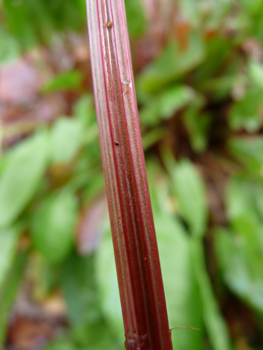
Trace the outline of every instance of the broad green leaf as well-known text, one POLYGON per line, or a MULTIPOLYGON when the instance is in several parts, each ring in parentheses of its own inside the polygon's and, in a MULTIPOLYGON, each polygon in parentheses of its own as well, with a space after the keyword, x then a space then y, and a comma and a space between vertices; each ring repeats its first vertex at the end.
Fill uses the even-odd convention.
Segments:
POLYGON ((113 344, 113 345, 109 343, 101 342, 102 339, 104 339, 105 328, 100 328, 94 329, 94 337, 96 337, 96 341, 92 343, 93 342, 88 342, 88 345, 84 345, 79 343, 75 341, 74 337, 66 337, 58 340, 54 340, 43 348, 43 350, 123 350, 123 344, 116 344, 118 343, 113 344))
POLYGON ((81 349, 80 349, 78 345, 77 347, 71 339, 60 339, 62 340, 57 340, 53 341, 44 347, 43 350, 83 350, 81 349))
MULTIPOLYGON (((240 31, 238 36, 243 40, 246 38, 253 38, 253 42, 255 42, 256 46, 252 46, 257 48, 257 43, 261 42, 263 38, 262 33, 262 29, 263 27, 262 22, 263 4, 261 0, 256 0, 252 1, 248 0, 240 0, 240 9, 239 14, 234 22, 234 27, 240 31)), ((252 54, 247 56, 249 56, 257 60, 258 60, 257 55, 252 54)), ((252 50, 256 53, 257 51, 252 50)), ((252 51, 249 52, 252 53, 252 51)))
POLYGON ((97 289, 96 278, 94 268, 94 255, 90 255, 85 257, 78 256, 76 253, 72 253, 64 262, 61 267, 61 281, 67 305, 68 316, 71 324, 75 327, 79 327, 88 328, 88 326, 98 322, 101 318, 101 313, 97 289))
POLYGON ((3 128, 1 118, 0 121, 0 170, 1 172, 1 168, 2 152, 2 144, 3 132, 3 128))
POLYGON ((81 122, 81 123, 83 127, 90 126, 95 122, 96 122, 96 114, 94 106, 94 99, 92 95, 84 95, 79 98, 79 100, 75 103, 74 107, 74 111, 73 112, 76 119, 81 122))
POLYGON ((261 171, 263 163, 263 137, 254 135, 253 137, 232 137, 229 143, 229 148, 233 155, 237 157, 238 160, 243 163, 253 172, 255 171, 259 173, 261 171))
POLYGON ((165 90, 161 94, 157 95, 153 98, 148 100, 146 104, 140 113, 140 118, 142 122, 147 125, 155 125, 159 123, 162 119, 166 119, 170 118, 173 114, 181 109, 187 105, 193 100, 195 96, 194 91, 190 88, 186 86, 181 86, 179 85, 165 90))
POLYGON ((257 131, 262 124, 261 120, 260 109, 262 108, 263 100, 263 90, 252 88, 246 94, 243 98, 234 103, 230 111, 229 117, 229 121, 230 127, 236 130, 243 128, 250 132, 257 131))
POLYGON ((94 349, 118 349, 119 345, 115 335, 112 333, 108 323, 103 317, 99 297, 95 272, 94 255, 90 255, 85 257, 81 257, 74 253, 65 261, 61 267, 61 282, 67 305, 68 315, 73 332, 72 337, 74 341, 83 346, 94 349))
POLYGON ((5 341, 6 332, 8 324, 10 312, 12 308, 21 282, 23 278, 23 270, 25 266, 26 262, 26 257, 27 257, 26 253, 20 253, 16 258, 12 268, 8 275, 8 277, 5 282, 4 287, 0 292, 0 347, 3 348, 5 341))
POLYGON ((247 183, 240 177, 234 177, 230 178, 227 186, 226 197, 226 203, 227 215, 230 221, 234 221, 237 218, 241 217, 246 214, 247 210, 253 210, 254 203, 253 202, 252 193, 247 183))
POLYGON ((166 129, 162 127, 156 127, 146 133, 147 134, 142 135, 142 142, 144 151, 145 151, 151 147, 159 141, 161 141, 166 135, 166 129))
POLYGON ((168 314, 170 328, 181 326, 198 328, 201 330, 179 329, 172 330, 172 335, 173 345, 175 349, 180 350, 190 349, 195 350, 199 350, 203 349, 203 336, 202 305, 191 259, 191 249, 190 240, 183 228, 177 220, 166 214, 160 216, 156 211, 155 220, 155 224, 160 258, 164 284, 168 314))
POLYGON ((206 149, 208 140, 208 129, 211 123, 211 117, 209 114, 205 114, 201 113, 198 109, 194 107, 190 107, 184 112, 183 119, 187 129, 192 147, 194 151, 198 152, 202 152, 206 149))
MULTIPOLYGON (((253 243, 254 249, 251 249, 252 245, 248 245, 247 239, 242 236, 234 234, 223 229, 219 229, 216 233, 215 238, 217 258, 226 284, 236 294, 263 315, 263 277, 262 273, 263 269, 263 257, 262 252, 257 245, 253 243)), ((250 240, 257 242, 257 238, 252 231, 250 234, 250 240)))
POLYGON ((70 0, 66 2, 59 0, 54 1, 50 0, 30 0, 17 2, 14 0, 3 0, 4 23, 10 32, 15 35, 19 42, 24 48, 28 48, 34 45, 45 43, 50 43, 51 39, 54 39, 54 32, 72 30, 79 30, 84 26, 86 21, 85 4, 80 0, 70 0))
MULTIPOLYGON (((186 349, 203 349, 203 327, 202 304, 194 270, 192 262, 191 241, 189 236, 177 219, 174 216, 174 210, 170 195, 170 191, 167 179, 157 162, 152 161, 147 163, 147 169, 149 180, 149 184, 151 195, 151 200, 153 207, 154 218, 161 265, 170 327, 191 327, 198 328, 201 330, 176 329, 172 331, 172 337, 174 348, 183 350, 186 349)), ((170 162, 169 159, 164 162, 174 164, 174 161, 170 162)))
POLYGON ((261 219, 262 221, 263 219, 263 181, 261 180, 254 184, 253 193, 255 200, 257 211, 258 212, 261 219))
MULTIPOLYGON (((203 92, 213 94, 213 100, 217 103, 224 103, 225 99, 229 98, 229 96, 236 87, 240 88, 247 84, 247 77, 241 74, 238 75, 231 72, 225 76, 208 79, 202 79, 202 77, 198 76, 200 89, 203 92)), ((236 65, 238 67, 240 66, 240 62, 237 62, 236 65)), ((197 73, 200 71, 198 69, 197 73)))
POLYGON ((160 91, 164 86, 175 81, 191 70, 199 65, 205 59, 205 53, 202 40, 196 35, 190 35, 187 50, 180 50, 178 43, 172 40, 165 48, 159 57, 148 65, 138 78, 137 87, 139 96, 143 96, 147 93, 152 93, 160 91))
POLYGON ((8 156, 8 161, 0 175, 0 227, 8 226, 19 216, 34 195, 44 175, 47 165, 48 151, 48 139, 46 133, 39 133, 20 143, 12 150, 8 156))
POLYGON ((15 36, 16 36, 18 41, 23 47, 27 48, 35 44, 37 40, 36 37, 36 33, 32 27, 32 18, 30 21, 30 12, 26 1, 19 3, 17 7, 15 1, 3 0, 2 2, 3 10, 9 31, 15 36))
MULTIPOLYGON (((224 63, 228 58, 229 52, 232 48, 231 42, 229 38, 225 38, 220 36, 214 36, 213 40, 209 40, 205 41, 206 57, 205 61, 202 62, 198 68, 198 69, 193 72, 193 76, 194 82, 203 88, 212 89, 216 83, 214 82, 220 79, 229 79, 229 75, 221 77, 223 76, 218 77, 218 72, 224 63), (212 80, 214 83, 211 83, 211 78, 212 80)), ((219 85, 217 82, 217 88, 219 89, 219 85)), ((231 78, 233 81, 233 72, 231 78)))
POLYGON ((20 54, 20 50, 18 42, 8 33, 4 31, 0 28, 0 66, 4 64, 6 64, 18 58, 20 54))
POLYGON ((170 191, 168 181, 168 177, 164 175, 164 173, 159 164, 157 160, 152 158, 147 161, 146 165, 147 169, 147 177, 148 179, 150 196, 152 209, 155 214, 155 211, 159 215, 168 213, 173 214, 173 207, 171 206, 171 202, 169 197, 170 191))
POLYGON ((82 80, 82 75, 80 71, 76 70, 70 70, 72 71, 67 71, 57 75, 50 81, 47 83, 42 87, 42 91, 43 93, 47 93, 55 91, 74 90, 78 89, 80 87, 82 80))
MULTIPOLYGON (((46 42, 50 42, 52 35, 52 19, 45 3, 41 0, 35 1, 31 0, 27 0, 19 4, 21 7, 25 6, 25 12, 30 20, 30 24, 32 32, 34 32, 36 41, 40 37, 42 41, 46 42)), ((12 9, 13 13, 16 10, 12 9)), ((36 44, 37 42, 33 43, 36 44)))
POLYGON ((32 284, 32 289, 30 295, 35 302, 40 303, 45 302, 50 296, 54 291, 58 284, 58 280, 57 271, 54 266, 44 259, 40 254, 36 254, 35 250, 33 250, 35 253, 29 256, 30 276, 30 280, 32 284))
POLYGON ((128 26, 129 35, 135 38, 142 35, 144 32, 146 28, 146 20, 142 4, 141 4, 140 0, 125 0, 126 13, 128 26))
POLYGON ((188 0, 179 0, 178 3, 180 7, 180 12, 182 12, 184 18, 193 25, 195 25, 199 24, 200 18, 200 6, 198 1, 188 0))
POLYGON ((248 0, 240 0, 240 2, 244 7, 247 11, 248 9, 251 14, 254 14, 261 10, 262 8, 262 1, 260 0, 256 0, 252 1, 248 0))
POLYGON ((189 226, 190 230, 193 235, 200 237, 204 235, 206 231, 207 219, 207 202, 206 197, 205 186, 203 181, 201 177, 193 165, 187 160, 183 160, 175 166, 173 177, 173 184, 176 194, 176 198, 178 202, 179 212, 189 226))
POLYGON ((116 271, 113 249, 112 236, 111 238, 110 230, 108 229, 102 240, 99 248, 97 253, 96 262, 96 272, 98 284, 100 300, 101 302, 103 312, 110 325, 114 331, 122 337, 124 334, 124 330, 120 300, 116 271))
POLYGON ((253 215, 256 219, 255 204, 256 204, 253 198, 253 194, 252 187, 246 179, 237 177, 231 177, 227 185, 226 198, 226 206, 227 214, 228 218, 233 225, 235 229, 238 229, 236 225, 239 219, 247 215, 253 215))
POLYGON ((18 239, 18 229, 14 227, 10 228, 2 229, 0 229, 0 292, 2 287, 2 286, 12 264, 13 259, 15 254, 16 247, 18 239))
MULTIPOLYGON (((92 154, 91 150, 94 145, 95 139, 98 144, 98 126, 96 118, 96 113, 94 104, 94 100, 93 96, 89 95, 84 95, 75 103, 73 112, 76 119, 81 125, 83 136, 83 144, 88 146, 89 154, 89 158, 94 159, 92 160, 97 160, 98 158, 97 156, 92 154)), ((85 161, 87 165, 87 155, 85 155, 85 161)), ((99 152, 99 148, 98 149, 99 152)))
POLYGON ((33 214, 32 221, 32 237, 35 248, 41 253, 45 260, 54 263, 60 262, 66 258, 70 251, 73 245, 73 238, 77 215, 77 202, 75 196, 71 193, 65 191, 46 197, 33 214))
POLYGON ((249 19, 250 19, 251 35, 261 42, 262 42, 263 38, 263 34, 262 36, 263 30, 263 20, 262 22, 263 16, 262 17, 263 9, 263 5, 262 1, 258 0, 255 0, 259 3, 260 2, 258 9, 259 10, 255 10, 255 11, 249 19))
POLYGON ((258 88, 263 89, 263 67, 261 63, 251 61, 248 66, 249 72, 249 74, 252 80, 258 87, 258 88))
POLYGON ((51 156, 52 162, 62 163, 66 163, 70 161, 76 154, 79 150, 81 146, 83 135, 82 128, 82 124, 76 119, 59 118, 52 128, 50 135, 51 140, 50 144, 51 156))
POLYGON ((187 0, 178 0, 179 8, 179 12, 184 19, 187 23, 191 24, 194 28, 199 29, 200 26, 211 29, 220 28, 224 22, 225 17, 230 9, 232 4, 232 0, 203 1, 187 0))
POLYGON ((236 233, 243 237, 247 243, 248 248, 254 249, 261 249, 263 253, 263 230, 262 223, 256 209, 256 200, 254 196, 254 184, 250 183, 246 180, 241 179, 233 177, 229 180, 227 188, 226 197, 226 203, 227 215, 233 229, 236 233))
POLYGON ((232 8, 233 4, 232 0, 216 0, 218 1, 204 2, 200 1, 199 3, 200 3, 201 12, 206 18, 206 27, 209 29, 215 29, 219 28, 220 29, 225 24, 225 20, 232 8))
POLYGON ((192 254, 193 264, 195 271, 200 294, 201 296, 203 308, 203 315, 205 324, 211 345, 213 350, 231 350, 230 340, 227 329, 217 303, 216 298, 213 293, 210 281, 208 276, 206 267, 205 262, 204 252, 201 240, 192 237, 192 254))

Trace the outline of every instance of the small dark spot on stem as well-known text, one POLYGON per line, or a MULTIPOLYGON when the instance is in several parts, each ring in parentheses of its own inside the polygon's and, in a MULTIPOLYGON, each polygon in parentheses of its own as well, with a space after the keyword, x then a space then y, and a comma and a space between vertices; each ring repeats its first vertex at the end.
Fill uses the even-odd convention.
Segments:
POLYGON ((116 146, 119 146, 119 142, 117 141, 114 142, 116 146))

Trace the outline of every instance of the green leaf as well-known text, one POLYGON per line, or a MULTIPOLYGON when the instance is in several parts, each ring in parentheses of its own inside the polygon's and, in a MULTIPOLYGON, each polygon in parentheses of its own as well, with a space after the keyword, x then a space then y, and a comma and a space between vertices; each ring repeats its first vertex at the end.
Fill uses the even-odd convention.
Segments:
POLYGON ((221 0, 205 2, 192 0, 178 0, 179 7, 178 11, 184 20, 197 30, 201 30, 198 28, 205 28, 212 29, 221 28, 224 23, 225 17, 230 9, 232 4, 232 0, 221 0))
POLYGON ((16 41, 14 37, 0 28, 0 66, 4 64, 6 64, 15 60, 19 57, 20 53, 20 50, 18 42, 16 41))
POLYGON ((112 236, 111 238, 110 230, 108 229, 102 240, 99 248, 97 252, 96 265, 96 272, 98 284, 99 291, 99 295, 101 302, 103 312, 110 325, 114 331, 122 337, 124 334, 124 329, 122 315, 116 271, 113 249, 112 236))
POLYGON ((259 87, 257 88, 263 89, 263 67, 261 63, 251 61, 248 66, 248 72, 250 76, 250 77, 254 83, 259 87))
POLYGON ((176 197, 178 202, 179 212, 187 223, 193 235, 200 237, 204 235, 206 231, 207 217, 208 216, 207 209, 207 203, 204 183, 201 177, 192 164, 189 161, 185 160, 178 163, 175 167, 173 177, 173 185, 175 189, 176 197))
POLYGON ((42 91, 43 93, 47 93, 55 91, 74 90, 78 89, 81 85, 82 81, 82 75, 80 71, 74 70, 70 70, 72 71, 67 71, 57 75, 50 81, 47 83, 42 87, 42 91))
POLYGON ((3 0, 4 23, 10 32, 15 35, 18 41, 24 48, 28 48, 34 45, 46 43, 50 43, 51 39, 54 39, 54 32, 73 30, 78 30, 83 28, 86 20, 85 6, 82 0, 70 0, 65 3, 63 0, 56 0, 55 2, 51 0, 22 0, 18 2, 14 0, 3 0))
MULTIPOLYGON (((236 76, 233 77, 234 74, 227 74, 227 76, 222 76, 221 73, 219 79, 218 73, 220 69, 229 56, 229 52, 233 46, 231 42, 230 38, 226 38, 221 36, 216 36, 211 40, 205 40, 206 55, 206 59, 198 68, 193 74, 194 83, 199 85, 198 86, 209 88, 214 88, 215 82, 216 81, 224 79, 228 79, 235 80, 236 76), (214 83, 211 85, 211 78, 214 83)), ((220 87, 217 82, 217 91, 220 87)))
POLYGON ((241 0, 240 3, 244 6, 245 10, 250 10, 248 11, 252 14, 256 14, 256 13, 261 10, 262 6, 262 1, 260 0, 256 0, 252 1, 248 0, 241 0))
POLYGON ((229 179, 227 186, 226 197, 226 207, 228 219, 229 219, 235 230, 239 231, 239 229, 243 230, 243 226, 239 224, 239 220, 252 215, 256 219, 255 205, 256 203, 254 202, 252 188, 246 180, 236 177, 234 177, 229 179))
POLYGON ((194 266, 200 293, 201 295, 203 307, 203 315, 204 319, 210 342, 212 346, 213 350, 230 350, 231 348, 230 341, 227 329, 222 316, 219 310, 216 299, 213 293, 211 285, 207 272, 205 264, 205 259, 203 247, 201 241, 193 237, 192 242, 192 246, 193 266, 194 266))
POLYGON ((163 119, 167 119, 171 117, 174 113, 178 111, 187 105, 193 100, 195 96, 194 92, 191 88, 184 86, 179 85, 165 90, 165 91, 151 99, 149 99, 144 107, 140 113, 140 118, 142 122, 147 125, 155 125, 163 119))
POLYGON ((60 192, 60 193, 46 197, 33 214, 32 223, 32 236, 35 247, 43 256, 45 260, 54 263, 60 262, 66 258, 72 248, 74 231, 77 217, 77 202, 75 197, 72 193, 66 192, 60 192))
POLYGON ((243 128, 250 132, 257 131, 261 125, 261 117, 260 110, 262 106, 263 95, 263 91, 259 89, 251 88, 246 94, 243 98, 234 103, 230 111, 229 117, 229 121, 230 127, 236 130, 243 128))
MULTIPOLYGON (((25 10, 28 16, 31 20, 30 22, 31 30, 34 32, 35 36, 35 40, 37 40, 39 35, 39 37, 45 42, 49 42, 51 40, 52 36, 52 19, 50 14, 45 3, 44 2, 40 0, 36 1, 30 0, 26 0, 28 1, 23 1, 18 5, 22 6, 24 2, 25 8, 25 10)), ((35 44, 38 42, 34 43, 35 44)))
POLYGON ((118 341, 115 336, 111 331, 109 325, 103 317, 99 297, 95 272, 94 255, 90 255, 85 257, 81 257, 74 253, 69 256, 69 257, 63 264, 61 267, 61 282, 67 305, 68 315, 71 325, 73 331, 72 338, 75 342, 87 348, 100 349, 118 349, 118 341))
POLYGON ((229 180, 227 187, 226 196, 226 203, 227 215, 230 221, 233 222, 238 218, 246 214, 246 211, 251 208, 253 212, 253 203, 252 194, 249 187, 248 187, 246 182, 240 177, 234 177, 229 180))
POLYGON ((256 0, 259 6, 255 6, 255 11, 249 19, 251 21, 249 21, 251 32, 251 36, 255 37, 255 39, 260 41, 261 43, 263 39, 262 31, 263 29, 263 20, 262 22, 263 16, 262 17, 263 9, 263 5, 262 1, 258 0, 256 0))
POLYGON ((263 253, 263 232, 262 223, 256 209, 256 199, 254 195, 255 187, 254 189, 255 184, 251 184, 246 180, 241 179, 234 177, 229 180, 227 188, 226 197, 226 203, 227 215, 233 229, 241 236, 246 240, 248 248, 249 246, 252 249, 261 249, 263 253))
POLYGON ((257 210, 262 221, 263 219, 263 184, 262 180, 257 182, 254 185, 253 192, 255 200, 257 210))
POLYGON ((258 241, 256 235, 252 232, 250 232, 250 239, 256 243, 248 245, 248 241, 247 238, 239 235, 235 235, 223 229, 219 229, 216 233, 215 238, 217 258, 223 275, 224 280, 228 287, 236 294, 263 315, 263 278, 262 274, 263 268, 263 257, 262 252, 257 245, 258 241))
POLYGON ((199 331, 184 329, 176 329, 172 331, 172 338, 175 350, 184 350, 186 349, 199 350, 203 349, 202 312, 202 305, 191 259, 191 247, 189 238, 184 230, 177 220, 166 214, 161 215, 156 212, 155 219, 155 224, 160 258, 164 284, 167 305, 169 324, 171 328, 181 326, 199 328, 199 331))
MULTIPOLYGON (((0 119, 0 161, 2 157, 2 146, 3 130, 2 122, 0 119)), ((1 173, 2 166, 2 162, 0 162, 0 171, 1 173)))
POLYGON ((12 264, 15 253, 16 248, 18 239, 18 235, 19 231, 16 227, 11 227, 13 228, 0 229, 0 292, 6 277, 12 264))
POLYGON ((85 95, 81 96, 74 106, 74 110, 73 112, 76 119, 81 122, 81 123, 83 127, 90 126, 94 123, 96 122, 96 114, 94 106, 94 100, 93 96, 89 94, 90 95, 85 95))
POLYGON ((152 158, 148 159, 146 164, 147 170, 147 175, 148 179, 150 196, 152 209, 154 213, 158 213, 158 215, 167 213, 170 211, 168 198, 170 191, 168 183, 168 177, 164 175, 164 173, 159 164, 157 159, 152 158))
POLYGON ((46 133, 39 133, 20 143, 12 150, 8 156, 8 161, 0 175, 0 227, 8 226, 19 216, 34 195, 44 175, 47 165, 48 145, 48 141, 46 133))
POLYGON ((204 151, 206 149, 208 140, 208 129, 211 123, 211 116, 208 114, 204 114, 198 111, 198 109, 194 107, 189 107, 185 112, 183 116, 184 119, 183 119, 189 134, 190 141, 192 146, 193 150, 199 153, 204 151))
POLYGON ((219 1, 215 1, 208 3, 203 7, 202 8, 203 3, 201 2, 200 4, 201 14, 203 10, 203 17, 204 15, 207 22, 205 26, 209 29, 218 29, 220 30, 225 24, 225 20, 231 11, 233 5, 232 0, 217 0, 219 1))
POLYGON ((181 11, 185 19, 193 25, 197 25, 199 23, 200 19, 200 6, 198 2, 191 0, 180 0, 178 3, 180 7, 180 13, 181 11))
POLYGON ((81 147, 82 137, 83 136, 82 127, 81 123, 76 119, 59 118, 52 128, 50 135, 51 139, 50 145, 51 151, 51 158, 53 162, 63 163, 67 163, 74 157, 81 147))
POLYGON ((200 64, 205 59, 205 53, 202 40, 196 35, 191 35, 189 38, 189 42, 186 50, 180 50, 178 43, 172 40, 166 47, 159 57, 148 65, 138 78, 137 87, 139 96, 143 96, 147 93, 152 93, 160 91, 167 84, 175 81, 200 64))
POLYGON ((36 252, 34 249, 34 254, 29 257, 30 271, 30 279, 32 286, 31 296, 34 301, 40 303, 45 302, 54 291, 54 289, 58 287, 58 282, 57 269, 47 261, 43 259, 43 258, 40 254, 36 254, 36 252))
POLYGON ((4 345, 7 326, 11 309, 12 308, 21 282, 23 277, 23 271, 26 261, 27 254, 21 252, 16 258, 12 268, 8 275, 8 277, 4 285, 4 287, 0 292, 0 345, 1 349, 4 345))
POLYGON ((146 133, 147 134, 142 135, 142 142, 144 151, 145 151, 151 147, 159 141, 161 141, 166 135, 166 129, 162 127, 158 127, 160 128, 154 128, 146 133))
POLYGON ((96 278, 94 268, 94 255, 90 255, 85 257, 78 256, 76 253, 72 253, 62 265, 61 268, 61 280, 63 291, 67 304, 68 317, 72 326, 88 328, 89 325, 96 324, 101 318, 101 313, 99 300, 97 290, 96 278))
POLYGON ((36 37, 36 33, 32 27, 32 19, 30 19, 30 12, 28 7, 27 2, 23 1, 16 5, 15 1, 3 0, 2 4, 6 22, 7 22, 7 26, 10 32, 15 36, 16 36, 19 43, 26 48, 30 47, 37 41, 36 37))
POLYGON ((83 350, 74 344, 74 342, 70 339, 69 339, 65 338, 67 339, 62 339, 53 341, 44 347, 43 350, 83 350))
POLYGON ((243 163, 247 166, 249 170, 259 172, 261 171, 263 163, 263 137, 254 135, 253 137, 232 137, 229 143, 229 148, 233 155, 236 156, 238 160, 243 163))
POLYGON ((125 0, 126 13, 128 26, 129 35, 135 38, 142 35, 144 32, 146 28, 146 20, 142 4, 139 0, 125 0))

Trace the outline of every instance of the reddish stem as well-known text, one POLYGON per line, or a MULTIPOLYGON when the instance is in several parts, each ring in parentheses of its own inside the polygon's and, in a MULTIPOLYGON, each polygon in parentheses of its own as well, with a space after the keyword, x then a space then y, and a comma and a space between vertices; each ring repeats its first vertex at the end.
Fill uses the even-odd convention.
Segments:
POLYGON ((172 348, 161 272, 148 186, 138 118, 138 114, 130 52, 125 11, 123 0, 87 0, 88 20, 95 100, 99 129, 101 150, 107 193, 117 272, 126 339, 125 343, 126 349, 155 350, 171 350, 172 348))

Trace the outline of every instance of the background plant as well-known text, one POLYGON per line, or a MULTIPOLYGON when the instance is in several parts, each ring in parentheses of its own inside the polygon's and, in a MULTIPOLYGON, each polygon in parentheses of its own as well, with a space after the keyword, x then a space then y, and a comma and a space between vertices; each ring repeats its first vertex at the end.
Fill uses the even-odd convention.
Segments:
MULTIPOLYGON (((263 152, 262 123, 263 68, 262 63, 262 1, 179 1, 155 2, 153 6, 134 1, 126 1, 140 115, 157 234, 167 299, 170 327, 189 326, 200 328, 199 332, 183 329, 173 330, 173 341, 177 349, 261 349, 263 345, 262 334, 263 291, 262 224, 262 174, 263 152)), ((1 6, 0 49, 0 101, 2 149, 0 172, 0 339, 7 349, 16 346, 21 349, 112 349, 123 348, 123 333, 111 240, 106 215, 104 189, 90 74, 84 3, 80 1, 68 1, 66 5, 59 1, 4 1, 1 6), (39 334, 25 337, 25 329, 34 329, 34 324, 38 324, 39 334)))

